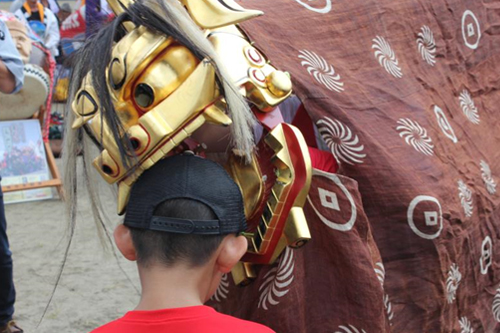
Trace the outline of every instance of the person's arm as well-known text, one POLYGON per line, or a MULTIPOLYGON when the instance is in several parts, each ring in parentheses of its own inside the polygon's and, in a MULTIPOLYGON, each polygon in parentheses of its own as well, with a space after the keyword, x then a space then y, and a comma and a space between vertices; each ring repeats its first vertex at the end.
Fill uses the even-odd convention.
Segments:
POLYGON ((24 4, 24 0, 14 0, 10 6, 9 10, 12 14, 13 13, 20 9, 23 5, 24 4))
MULTIPOLYGON (((47 48, 52 51, 56 49, 60 41, 60 34, 59 27, 57 22, 57 18, 55 16, 52 12, 52 11, 46 9, 47 11, 47 29, 44 40, 44 43, 47 48)), ((58 54, 53 54, 54 58, 58 54)))
POLYGON ((50 10, 56 15, 57 15, 60 9, 59 2, 58 4, 57 0, 48 0, 50 10))
POLYGON ((16 86, 16 81, 14 76, 8 69, 2 60, 0 60, 0 92, 8 94, 12 93, 15 90, 16 86))
POLYGON ((23 71, 24 65, 12 39, 9 31, 3 21, 0 21, 0 91, 4 93, 14 93, 20 90, 22 86, 24 78, 24 73, 23 71))

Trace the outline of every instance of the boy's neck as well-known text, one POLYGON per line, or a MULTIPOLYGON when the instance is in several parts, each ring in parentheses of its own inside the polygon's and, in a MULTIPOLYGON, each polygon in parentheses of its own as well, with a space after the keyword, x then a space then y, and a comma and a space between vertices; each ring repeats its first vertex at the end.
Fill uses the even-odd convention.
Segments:
POLYGON ((135 310, 154 310, 185 307, 202 305, 209 298, 211 286, 213 285, 213 280, 216 276, 215 272, 213 271, 214 267, 204 266, 197 268, 192 268, 182 265, 177 265, 174 267, 165 267, 157 265, 145 268, 139 265, 139 274, 142 288, 141 299, 135 310))

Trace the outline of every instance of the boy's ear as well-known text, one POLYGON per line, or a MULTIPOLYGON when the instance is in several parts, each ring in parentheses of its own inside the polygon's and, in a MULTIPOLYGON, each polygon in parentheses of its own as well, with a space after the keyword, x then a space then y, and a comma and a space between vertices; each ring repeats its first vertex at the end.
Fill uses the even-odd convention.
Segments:
POLYGON ((240 260, 247 250, 248 245, 247 240, 244 236, 227 235, 224 239, 221 244, 219 253, 216 262, 219 270, 223 273, 229 273, 233 267, 240 260))
POLYGON ((126 225, 120 224, 114 229, 114 236, 115 242, 119 250, 125 258, 131 261, 136 261, 136 251, 133 243, 130 229, 126 225))

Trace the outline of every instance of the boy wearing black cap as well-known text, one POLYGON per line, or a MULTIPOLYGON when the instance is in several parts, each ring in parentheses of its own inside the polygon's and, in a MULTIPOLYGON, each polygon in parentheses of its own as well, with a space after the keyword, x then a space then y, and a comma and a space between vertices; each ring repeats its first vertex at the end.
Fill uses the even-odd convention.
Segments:
POLYGON ((246 229, 243 201, 240 190, 224 169, 215 163, 192 155, 178 155, 158 162, 141 176, 132 188, 124 223, 116 228, 114 234, 116 245, 127 259, 137 261, 142 290, 141 300, 135 310, 127 313, 123 317, 97 329, 92 333, 185 332, 191 333, 231 332, 245 333, 274 332, 265 326, 217 313, 214 309, 203 305, 215 292, 224 273, 228 273, 244 254, 247 248, 247 240, 238 234, 246 229))

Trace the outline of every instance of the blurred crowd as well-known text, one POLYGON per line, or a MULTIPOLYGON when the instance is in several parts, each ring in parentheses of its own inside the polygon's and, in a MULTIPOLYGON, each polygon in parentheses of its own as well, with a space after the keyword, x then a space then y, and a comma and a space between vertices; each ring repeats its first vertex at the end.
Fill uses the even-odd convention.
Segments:
POLYGON ((57 0, 16 0, 12 2, 9 12, 4 11, 0 11, 0 20, 4 20, 8 28, 25 63, 31 62, 32 43, 49 51, 51 56, 58 63, 62 63, 65 57, 73 51, 83 39, 85 34, 85 0, 76 1, 73 7, 67 3, 59 4, 57 0))

